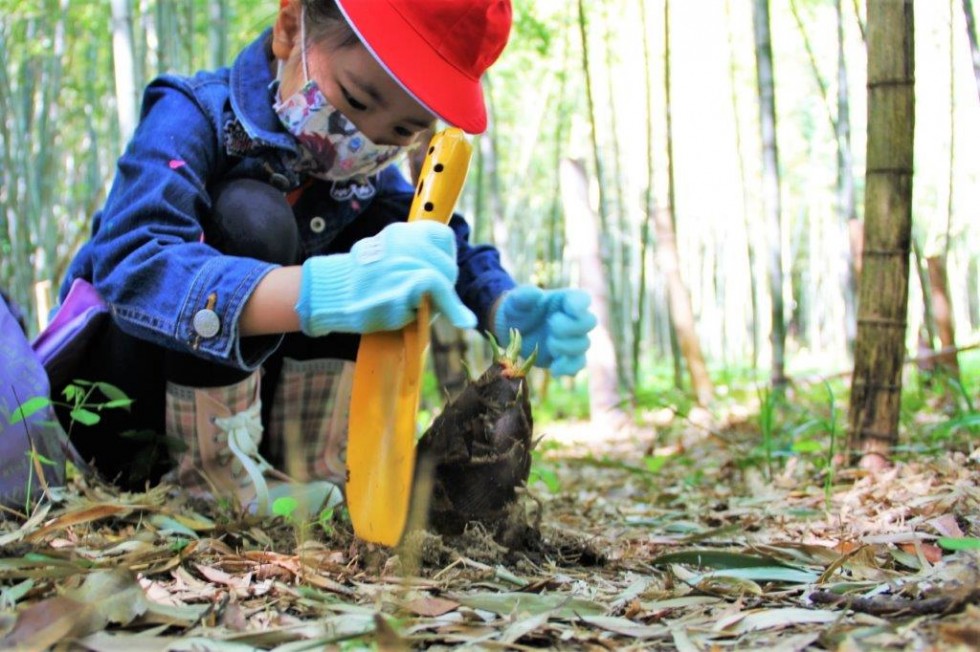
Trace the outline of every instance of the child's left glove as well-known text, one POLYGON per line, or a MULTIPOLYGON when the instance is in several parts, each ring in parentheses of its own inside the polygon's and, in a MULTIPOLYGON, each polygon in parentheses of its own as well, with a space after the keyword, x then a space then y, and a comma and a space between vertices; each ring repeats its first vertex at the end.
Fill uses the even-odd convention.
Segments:
POLYGON ((547 368, 555 375, 573 375, 585 366, 585 354, 590 344, 588 333, 597 325, 597 319, 589 309, 590 297, 584 291, 572 289, 545 290, 529 285, 522 285, 506 293, 498 307, 494 321, 494 335, 503 346, 509 343, 509 328, 518 328, 522 337, 522 356, 527 357, 537 348, 536 366, 547 368))

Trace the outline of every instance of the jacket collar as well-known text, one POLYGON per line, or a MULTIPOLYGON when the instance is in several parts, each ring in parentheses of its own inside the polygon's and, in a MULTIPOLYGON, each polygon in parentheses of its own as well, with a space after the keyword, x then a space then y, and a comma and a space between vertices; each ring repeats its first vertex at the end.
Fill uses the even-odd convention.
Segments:
POLYGON ((264 145, 286 149, 295 153, 297 149, 296 142, 283 128, 273 106, 275 99, 273 64, 271 46, 272 28, 266 30, 240 53, 233 64, 230 73, 230 100, 235 114, 248 135, 256 145, 264 145))

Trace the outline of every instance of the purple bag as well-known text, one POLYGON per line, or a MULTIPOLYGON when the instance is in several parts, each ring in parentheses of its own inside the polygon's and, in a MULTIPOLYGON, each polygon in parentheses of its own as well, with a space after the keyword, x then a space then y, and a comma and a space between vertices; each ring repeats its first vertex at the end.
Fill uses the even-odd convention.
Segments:
POLYGON ((76 280, 62 305, 46 329, 31 344, 27 340, 19 310, 4 297, 0 299, 0 505, 22 511, 42 494, 43 486, 37 472, 43 472, 46 486, 63 486, 65 479, 65 461, 69 460, 84 470, 86 465, 70 443, 49 402, 51 387, 63 387, 76 377, 80 360, 91 338, 104 327, 109 315, 108 307, 90 284, 83 280, 76 280))
POLYGON ((65 463, 68 440, 48 402, 50 387, 44 368, 34 353, 21 326, 7 301, 3 299, 0 303, 0 505, 20 511, 29 509, 29 504, 40 496, 44 486, 63 486, 65 479, 65 463))
POLYGON ((88 342, 103 328, 109 316, 108 307, 93 286, 83 279, 75 279, 64 301, 45 330, 31 343, 35 353, 47 372, 51 387, 63 387, 77 377, 79 362, 87 347, 88 342))

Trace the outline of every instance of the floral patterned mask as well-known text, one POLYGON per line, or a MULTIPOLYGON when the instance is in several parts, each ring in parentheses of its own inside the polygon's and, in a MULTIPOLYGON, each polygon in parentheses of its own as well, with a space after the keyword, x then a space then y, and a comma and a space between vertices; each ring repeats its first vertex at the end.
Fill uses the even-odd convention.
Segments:
POLYGON ((275 104, 274 109, 285 128, 296 138, 300 145, 301 156, 297 169, 319 178, 333 181, 367 177, 377 173, 392 163, 405 148, 397 145, 376 145, 336 108, 330 104, 314 80, 309 78, 306 56, 305 23, 305 7, 301 14, 302 63, 305 83, 300 90, 285 100, 280 100, 275 104))

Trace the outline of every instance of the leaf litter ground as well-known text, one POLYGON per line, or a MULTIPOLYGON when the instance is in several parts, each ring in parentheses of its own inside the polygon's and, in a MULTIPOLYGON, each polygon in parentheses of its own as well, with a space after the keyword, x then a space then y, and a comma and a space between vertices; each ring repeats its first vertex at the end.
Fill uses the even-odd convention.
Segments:
POLYGON ((357 540, 344 518, 304 527, 235 515, 223 506, 189 503, 164 486, 131 495, 78 477, 57 501, 44 502, 28 520, 7 519, 0 532, 0 645, 4 649, 154 650, 436 649, 463 646, 485 649, 770 649, 774 650, 973 649, 980 647, 980 493, 980 454, 962 451, 902 462, 887 471, 838 473, 827 492, 819 471, 795 457, 769 481, 756 465, 739 464, 759 436, 743 426, 712 430, 690 427, 674 442, 654 441, 652 430, 552 424, 540 430, 546 437, 528 490, 513 516, 516 532, 503 546, 478 527, 450 539, 416 530, 397 550, 382 549, 357 540))

